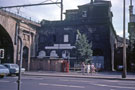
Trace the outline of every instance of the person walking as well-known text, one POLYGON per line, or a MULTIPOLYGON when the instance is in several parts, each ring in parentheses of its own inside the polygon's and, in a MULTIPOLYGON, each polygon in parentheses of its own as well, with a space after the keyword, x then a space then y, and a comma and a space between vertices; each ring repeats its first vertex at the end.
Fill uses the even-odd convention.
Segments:
POLYGON ((85 64, 86 63, 82 62, 81 67, 82 74, 84 75, 85 71, 85 64))
POLYGON ((95 67, 93 63, 92 62, 91 69, 91 73, 95 73, 96 68, 95 67))
POLYGON ((87 74, 91 73, 90 72, 90 64, 88 62, 87 67, 87 74))

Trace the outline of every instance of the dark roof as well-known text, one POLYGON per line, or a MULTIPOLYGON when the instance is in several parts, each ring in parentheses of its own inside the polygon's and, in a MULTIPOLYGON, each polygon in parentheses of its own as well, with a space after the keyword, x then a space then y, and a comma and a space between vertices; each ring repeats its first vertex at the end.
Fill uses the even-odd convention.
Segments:
POLYGON ((82 7, 91 5, 98 6, 96 5, 100 6, 107 5, 110 7, 112 6, 111 1, 94 1, 93 3, 89 3, 82 5, 81 5, 77 7, 82 7))
POLYGON ((60 21, 52 21, 42 20, 41 22, 41 26, 57 26, 70 25, 79 25, 90 24, 94 25, 92 24, 100 24, 109 23, 109 19, 103 18, 90 18, 92 19, 84 20, 76 20, 70 21, 66 20, 60 21))
MULTIPOLYGON (((120 37, 118 34, 117 37, 118 42, 124 43, 123 42, 123 37, 120 37)), ((126 43, 129 44, 129 39, 126 39, 126 43)))

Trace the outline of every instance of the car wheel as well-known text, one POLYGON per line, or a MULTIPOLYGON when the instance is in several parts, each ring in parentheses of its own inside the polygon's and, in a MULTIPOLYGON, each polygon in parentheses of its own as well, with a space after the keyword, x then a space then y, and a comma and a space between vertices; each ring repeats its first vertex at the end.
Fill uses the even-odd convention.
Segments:
POLYGON ((17 73, 16 76, 19 76, 19 73, 17 73))
POLYGON ((8 76, 12 76, 12 74, 8 74, 8 76))

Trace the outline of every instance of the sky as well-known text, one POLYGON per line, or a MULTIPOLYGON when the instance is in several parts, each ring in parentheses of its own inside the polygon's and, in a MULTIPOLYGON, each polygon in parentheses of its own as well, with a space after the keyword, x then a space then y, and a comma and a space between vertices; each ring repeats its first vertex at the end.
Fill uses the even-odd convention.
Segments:
MULTIPOLYGON (((20 15, 33 20, 39 22, 43 19, 48 20, 60 20, 60 7, 57 5, 47 5, 43 6, 37 6, 21 8, 8 9, 6 10, 11 11, 17 13, 18 10, 20 15)), ((105 0, 107 1, 111 1, 112 3, 111 11, 113 12, 113 25, 116 32, 119 36, 123 36, 123 0, 105 0)), ((32 4, 41 3, 43 2, 48 3, 52 1, 54 1, 52 2, 61 1, 59 0, 51 0, 51 1, 49 0, 0 0, 0 7, 3 6, 21 5, 24 4, 32 4)), ((78 7, 76 6, 81 5, 91 2, 89 1, 91 0, 63 0, 64 8, 64 13, 65 11, 65 10, 72 9, 77 9, 78 7)), ((128 39, 128 33, 127 28, 128 28, 127 24, 129 20, 129 1, 131 0, 126 0, 126 36, 128 39)), ((133 0, 133 5, 135 5, 135 4, 135 0, 133 0)), ((134 7, 134 13, 135 11, 135 6, 134 7)))

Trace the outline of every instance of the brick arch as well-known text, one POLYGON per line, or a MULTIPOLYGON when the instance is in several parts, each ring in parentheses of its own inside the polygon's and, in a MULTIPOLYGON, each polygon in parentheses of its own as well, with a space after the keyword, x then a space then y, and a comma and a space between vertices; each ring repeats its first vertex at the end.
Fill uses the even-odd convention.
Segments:
POLYGON ((4 26, 4 28, 7 32, 11 38, 13 43, 14 41, 15 32, 16 28, 15 30, 16 26, 16 20, 9 16, 5 15, 0 15, 0 20, 1 18, 0 23, 0 24, 3 28, 4 26))
MULTIPOLYGON (((13 56, 13 63, 18 63, 19 56, 18 53, 20 53, 16 50, 18 50, 19 47, 20 49, 20 44, 18 44, 18 48, 17 45, 15 42, 16 38, 15 40, 16 32, 16 26, 18 19, 19 21, 23 21, 24 22, 20 22, 19 25, 19 34, 23 40, 23 38, 23 34, 29 35, 29 42, 28 40, 24 40, 23 41, 23 45, 28 47, 29 49, 28 64, 27 62, 28 66, 27 70, 28 68, 28 71, 30 67, 30 63, 31 49, 32 51, 32 55, 34 58, 36 54, 34 53, 36 52, 35 49, 35 45, 36 45, 34 41, 37 39, 35 39, 36 33, 36 28, 41 26, 39 25, 41 24, 36 23, 32 21, 16 15, 12 13, 6 11, 0 10, 0 23, 1 27, 4 27, 4 29, 8 34, 9 35, 12 42, 13 47, 13 51, 15 52, 12 52, 13 56)), ((21 42, 17 42, 19 43, 21 42)))
POLYGON ((0 24, 0 48, 3 49, 4 49, 4 57, 1 61, 3 62, 1 63, 13 63, 14 61, 14 48, 12 39, 9 34, 4 27, 0 24))

